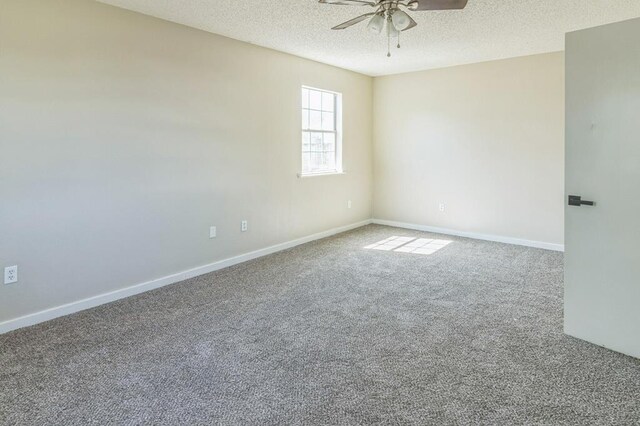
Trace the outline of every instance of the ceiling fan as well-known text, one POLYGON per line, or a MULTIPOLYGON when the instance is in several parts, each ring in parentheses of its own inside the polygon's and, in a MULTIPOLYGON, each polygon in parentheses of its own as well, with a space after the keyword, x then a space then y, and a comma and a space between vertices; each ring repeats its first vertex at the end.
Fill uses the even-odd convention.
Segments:
POLYGON ((468 0, 318 0, 322 4, 357 6, 368 6, 374 8, 374 11, 357 17, 336 26, 331 29, 336 30, 343 30, 368 19, 369 21, 367 26, 369 30, 380 35, 386 24, 388 43, 388 51, 387 56, 391 57, 390 46, 392 37, 397 37, 398 41, 397 47, 400 48, 400 33, 413 28, 417 25, 416 21, 404 10, 410 11, 443 10, 450 10, 463 9, 466 7, 468 0))

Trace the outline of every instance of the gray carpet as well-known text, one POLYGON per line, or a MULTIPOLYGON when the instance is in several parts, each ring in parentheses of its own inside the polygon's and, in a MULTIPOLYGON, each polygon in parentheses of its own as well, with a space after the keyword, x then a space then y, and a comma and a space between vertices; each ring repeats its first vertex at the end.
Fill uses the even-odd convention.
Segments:
POLYGON ((0 336, 0 423, 7 425, 220 424, 640 424, 640 361, 563 335, 562 330, 562 254, 549 251, 442 236, 373 225, 40 325, 0 336), (431 255, 366 249, 362 247, 392 236, 443 238, 454 241, 431 255))

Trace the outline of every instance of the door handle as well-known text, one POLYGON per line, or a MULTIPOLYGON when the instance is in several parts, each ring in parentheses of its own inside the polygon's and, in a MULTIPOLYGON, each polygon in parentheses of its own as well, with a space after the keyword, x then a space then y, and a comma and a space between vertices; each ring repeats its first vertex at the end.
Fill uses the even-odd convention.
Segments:
POLYGON ((581 196, 569 195, 569 205, 572 206, 578 206, 578 207, 582 205, 594 206, 596 204, 592 201, 583 200, 582 201, 581 196))

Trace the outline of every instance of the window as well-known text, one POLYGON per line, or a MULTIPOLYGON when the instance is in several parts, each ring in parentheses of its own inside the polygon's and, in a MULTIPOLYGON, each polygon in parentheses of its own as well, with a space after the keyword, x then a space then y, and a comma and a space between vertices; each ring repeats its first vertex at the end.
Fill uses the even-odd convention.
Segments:
POLYGON ((307 175, 337 173, 342 173, 341 119, 342 99, 341 94, 324 90, 307 87, 302 87, 302 175, 307 175))

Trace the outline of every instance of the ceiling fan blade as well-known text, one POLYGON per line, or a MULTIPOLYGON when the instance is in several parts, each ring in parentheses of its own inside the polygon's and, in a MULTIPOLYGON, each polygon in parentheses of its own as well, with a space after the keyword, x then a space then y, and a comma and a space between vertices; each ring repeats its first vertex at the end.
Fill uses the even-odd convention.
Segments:
POLYGON ((332 28, 334 30, 342 30, 361 22, 365 20, 374 15, 376 14, 374 13, 368 13, 352 19, 343 23, 332 28))
POLYGON ((356 6, 360 5, 365 6, 376 6, 376 3, 372 1, 360 0, 319 0, 319 3, 323 4, 340 5, 356 6))
POLYGON ((410 23, 404 30, 401 31, 406 31, 411 29, 417 26, 418 25, 416 21, 411 17, 409 15, 410 23))
POLYGON ((464 9, 469 1, 467 0, 415 0, 418 2, 418 6, 414 10, 418 11, 425 10, 449 10, 464 9))

